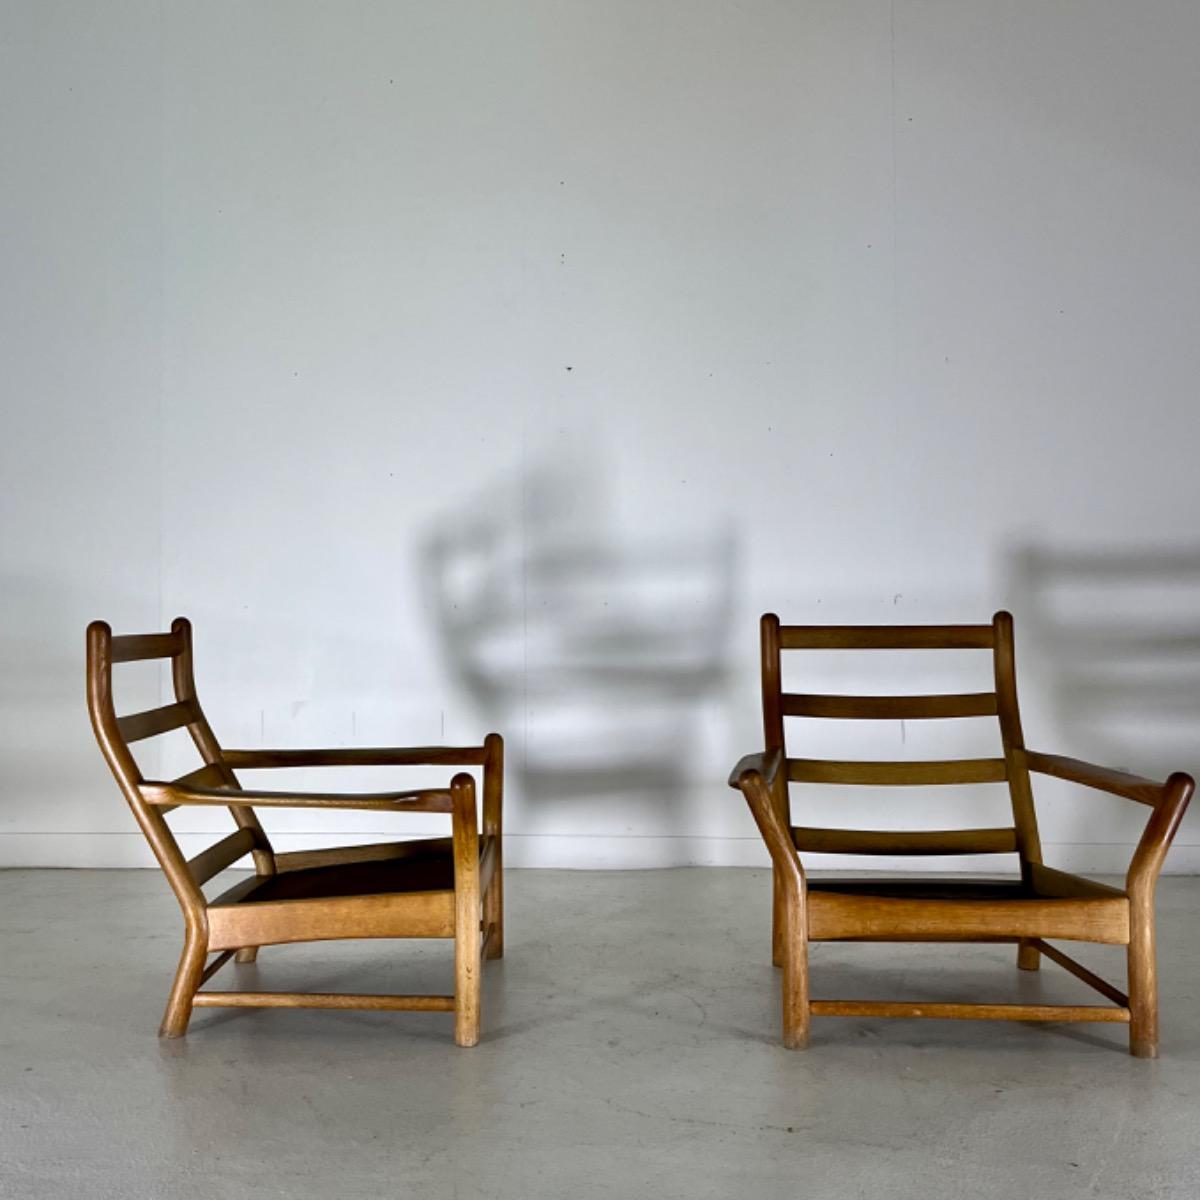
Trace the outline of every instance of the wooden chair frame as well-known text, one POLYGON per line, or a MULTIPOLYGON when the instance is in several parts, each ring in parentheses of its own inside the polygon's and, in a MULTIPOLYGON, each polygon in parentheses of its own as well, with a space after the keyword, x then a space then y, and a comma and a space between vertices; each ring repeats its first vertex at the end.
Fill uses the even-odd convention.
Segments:
POLYGON ((221 748, 200 706, 194 683, 191 624, 179 617, 167 633, 115 636, 106 622, 93 622, 87 629, 87 692, 89 713, 99 745, 182 909, 185 925, 184 946, 159 1034, 172 1039, 185 1034, 194 1006, 238 1006, 443 1011, 455 1013, 455 1041, 462 1046, 475 1045, 480 1037, 481 959, 503 956, 502 810, 503 741, 491 733, 480 747, 239 750, 221 748), (259 946, 328 939, 411 937, 453 938, 456 945, 454 995, 393 995, 200 990, 231 957, 242 963, 255 961, 259 946), (255 812, 260 807, 443 813, 452 816, 452 836, 276 854, 255 812), (464 771, 454 775, 448 788, 369 794, 272 792, 242 789, 234 769, 415 765, 482 768, 482 837, 478 825, 475 778, 464 771), (452 886, 341 894, 304 896, 304 882, 327 868, 351 872, 368 868, 401 874, 440 858, 439 870, 452 861, 452 886), (114 664, 148 659, 170 659, 175 700, 166 706, 124 716, 115 714, 112 677, 114 664), (187 730, 205 765, 169 783, 144 779, 128 746, 133 742, 181 728, 187 730), (228 807, 236 831, 187 861, 165 818, 182 805, 228 807), (214 900, 207 900, 200 887, 248 854, 253 856, 255 875, 214 900), (289 899, 270 899, 270 888, 295 872, 289 899))
POLYGON ((1025 748, 1017 699, 1012 617, 999 611, 988 626, 783 626, 773 613, 760 621, 765 752, 742 758, 728 781, 744 795, 770 854, 773 868, 773 962, 783 970, 783 1042, 790 1049, 808 1045, 811 1016, 864 1016, 1127 1022, 1132 1055, 1155 1058, 1159 1044, 1154 894, 1161 867, 1194 789, 1191 776, 1175 772, 1164 783, 1025 748), (1043 954, 1102 994, 1107 1005, 968 1004, 810 999, 807 943, 820 940, 1015 942, 1020 969, 1036 970, 1043 954), (1012 828, 917 832, 867 831, 792 826, 789 782, 899 786, 1001 782, 1008 784, 1013 814, 1012 828), (995 691, 981 694, 908 696, 844 696, 786 693, 782 686, 782 650, 975 649, 992 651, 995 691), (1120 890, 1043 865, 1030 774, 1053 776, 1142 804, 1152 810, 1120 890), (836 719, 908 719, 997 716, 1004 754, 1000 758, 922 762, 857 762, 787 758, 784 716, 836 719), (931 896, 924 887, 809 882, 799 856, 802 851, 867 855, 946 855, 1017 852, 1022 879, 1008 888, 942 880, 931 896), (1097 976, 1046 940, 1053 938, 1127 946, 1128 994, 1097 976))

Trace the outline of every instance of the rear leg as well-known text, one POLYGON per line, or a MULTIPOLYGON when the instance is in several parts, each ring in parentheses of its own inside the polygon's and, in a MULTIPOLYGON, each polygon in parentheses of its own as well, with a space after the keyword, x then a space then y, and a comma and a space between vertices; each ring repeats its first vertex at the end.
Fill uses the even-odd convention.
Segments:
POLYGON ((1020 939, 1017 958, 1017 965, 1020 970, 1029 971, 1036 971, 1040 968, 1041 953, 1031 939, 1020 939))

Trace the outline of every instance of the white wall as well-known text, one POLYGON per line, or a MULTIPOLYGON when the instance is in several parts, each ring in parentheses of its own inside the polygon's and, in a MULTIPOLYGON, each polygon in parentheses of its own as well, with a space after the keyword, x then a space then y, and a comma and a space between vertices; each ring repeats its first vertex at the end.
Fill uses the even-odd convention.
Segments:
MULTIPOLYGON (((1194 462, 1200 361, 1198 8, 1190 3, 552 3, 8 3, 0 25, 4 461, 0 864, 115 865, 147 859, 94 747, 82 705, 82 627, 97 615, 128 631, 194 617, 201 695, 220 736, 247 746, 475 740, 494 724, 509 738, 513 864, 624 865, 763 861, 751 823, 723 778, 735 757, 759 745, 756 615, 771 607, 789 621, 969 621, 1015 609, 1030 743, 1154 772, 1199 765, 1200 554, 1194 462), (1112 625, 1154 636, 1116 646, 1087 632, 1112 625), (1066 552, 1093 555, 1087 573, 1055 570, 1066 552)), ((1046 784, 1042 833, 1053 859, 1078 867, 1119 869, 1141 813, 1046 784)), ((984 823, 1004 816, 998 797, 798 793, 807 821, 984 823)), ((811 664, 829 686, 912 690, 981 685, 961 664, 881 657, 859 665, 811 664)), ((822 731, 841 754, 922 757, 985 748, 972 731, 906 727, 822 731)), ((324 824, 296 814, 270 823, 283 845, 383 829, 374 817, 324 824)), ((1200 827, 1186 824, 1170 866, 1200 869, 1200 827)), ((132 666, 130 709, 151 703, 162 682, 132 666)), ((210 829, 212 814, 176 818, 183 829, 210 829)), ((184 767, 175 746, 146 770, 184 767)))

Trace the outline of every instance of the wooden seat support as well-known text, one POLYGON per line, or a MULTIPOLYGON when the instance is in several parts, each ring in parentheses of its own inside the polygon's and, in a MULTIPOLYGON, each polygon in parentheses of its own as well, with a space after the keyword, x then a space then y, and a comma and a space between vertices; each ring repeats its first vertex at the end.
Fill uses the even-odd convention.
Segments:
POLYGON ((115 636, 104 622, 93 622, 87 630, 87 692, 90 717, 99 745, 183 911, 186 939, 159 1034, 171 1038, 184 1035, 194 1007, 217 1006, 348 1008, 453 1012, 458 1045, 475 1045, 480 1037, 481 959, 503 956, 502 833, 503 742, 494 732, 478 747, 225 750, 220 746, 200 707, 194 686, 191 623, 180 617, 167 633, 115 636), (455 949, 454 995, 386 995, 202 990, 204 984, 230 960, 253 962, 260 946, 335 938, 453 938, 455 949), (276 854, 255 810, 270 808, 443 813, 451 817, 451 836, 276 854), (444 788, 366 794, 247 790, 234 774, 235 769, 335 766, 418 766, 477 768, 482 772, 482 830, 476 810, 476 778, 460 769, 444 788), (160 708, 124 716, 115 714, 113 664, 150 659, 170 659, 176 700, 160 708), (204 763, 171 783, 144 779, 129 746, 132 742, 185 728, 204 763), (185 858, 165 818, 174 810, 191 806, 228 808, 236 829, 190 860, 185 858), (249 854, 256 873, 211 901, 201 886, 249 854))
POLYGON ((1195 787, 1192 777, 1179 772, 1160 782, 1025 748, 1017 701, 1012 618, 1000 611, 989 626, 783 626, 772 613, 761 618, 761 648, 765 751, 742 758, 729 779, 745 798, 770 854, 773 868, 773 961, 783 969, 783 1042, 792 1049, 808 1045, 811 1016, 864 1016, 1127 1022, 1134 1056, 1156 1057, 1159 1039, 1153 896, 1162 864, 1195 787), (1018 967, 1035 971, 1043 954, 1108 1000, 1105 1005, 975 1004, 812 999, 809 991, 808 942, 821 940, 1007 942, 1018 946, 1018 967), (900 786, 1003 781, 1008 785, 1013 815, 1012 828, 939 831, 847 830, 792 826, 788 782, 900 786), (781 687, 781 651, 796 649, 990 649, 996 691, 955 696, 841 696, 788 694, 781 687), (1152 810, 1121 889, 1048 868, 1042 862, 1030 774, 1049 775, 1143 804, 1152 810), (930 762, 851 762, 787 758, 784 716, 833 719, 905 719, 994 716, 999 719, 1003 758, 930 762), (992 882, 943 878, 822 882, 808 880, 799 856, 802 851, 867 855, 936 855, 1016 852, 1021 876, 992 882), (1046 939, 1119 944, 1127 947, 1127 993, 1099 977, 1046 939))

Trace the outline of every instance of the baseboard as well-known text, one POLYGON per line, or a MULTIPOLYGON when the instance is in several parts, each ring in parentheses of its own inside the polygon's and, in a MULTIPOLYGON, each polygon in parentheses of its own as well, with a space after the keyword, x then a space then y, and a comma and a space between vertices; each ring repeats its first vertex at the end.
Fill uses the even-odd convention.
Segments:
MULTIPOLYGON (((647 869, 683 866, 766 867, 768 859, 761 841, 754 837, 533 835, 508 833, 505 838, 505 865, 520 868, 612 869, 647 869)), ((155 866, 148 847, 139 832, 102 833, 37 832, 0 834, 0 868, 41 867, 74 868, 122 868, 155 866)), ((1009 856, 967 856, 930 859, 805 855, 806 865, 814 869, 992 873, 1010 866, 1009 856)), ((1062 869, 1084 873, 1124 874, 1133 849, 1127 844, 1089 843, 1046 843, 1043 850, 1046 861, 1062 869)), ((272 837, 278 851, 384 840, 395 833, 378 832, 353 835, 282 834, 272 837)), ((1200 844, 1175 844, 1167 858, 1165 873, 1185 875, 1200 874, 1200 844)), ((180 835, 181 847, 191 856, 212 843, 215 835, 180 835)))

